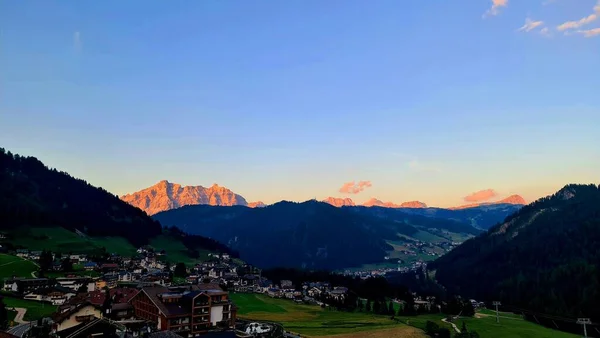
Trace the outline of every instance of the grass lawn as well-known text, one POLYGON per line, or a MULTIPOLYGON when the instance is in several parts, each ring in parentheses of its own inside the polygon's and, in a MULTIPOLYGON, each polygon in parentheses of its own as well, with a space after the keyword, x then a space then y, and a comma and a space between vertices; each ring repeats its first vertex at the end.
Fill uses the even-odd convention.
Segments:
POLYGON ((49 304, 35 301, 21 300, 23 299, 9 297, 5 297, 4 302, 8 308, 26 308, 27 310, 23 320, 30 321, 36 320, 43 317, 47 317, 56 311, 57 307, 49 304))
MULTIPOLYGON (((349 335, 358 332, 388 329, 396 331, 402 331, 402 336, 411 337, 426 337, 423 333, 391 320, 387 317, 361 313, 351 313, 326 310, 314 305, 300 305, 288 300, 276 299, 260 294, 241 294, 230 294, 231 298, 239 308, 237 315, 241 318, 278 322, 282 324, 287 330, 310 336, 349 335)), ((385 336, 387 337, 396 336, 396 332, 392 335, 390 330, 385 336)))
POLYGON ((31 272, 34 272, 38 270, 37 266, 32 262, 18 257, 4 254, 0 254, 0 279, 11 278, 12 276, 21 277, 27 277, 31 278, 31 272))

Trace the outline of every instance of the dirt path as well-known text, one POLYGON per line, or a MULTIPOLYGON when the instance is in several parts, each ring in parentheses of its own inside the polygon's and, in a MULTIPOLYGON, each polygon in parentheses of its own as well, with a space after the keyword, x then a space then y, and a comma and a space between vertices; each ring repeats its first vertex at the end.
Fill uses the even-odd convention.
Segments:
POLYGON ((446 320, 448 319, 444 318, 442 319, 441 320, 441 321, 447 324, 450 324, 456 332, 457 333, 461 333, 460 329, 458 329, 458 327, 453 323, 446 320))
POLYGON ((27 311, 27 309, 25 308, 14 308, 14 311, 17 311, 17 313, 14 320, 16 323, 23 324, 28 323, 24 320, 24 316, 27 311))

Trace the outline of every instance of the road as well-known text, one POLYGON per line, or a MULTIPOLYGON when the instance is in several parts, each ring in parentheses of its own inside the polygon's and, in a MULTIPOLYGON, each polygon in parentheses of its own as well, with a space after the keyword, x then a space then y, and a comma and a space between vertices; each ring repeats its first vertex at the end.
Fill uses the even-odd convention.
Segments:
POLYGON ((23 337, 24 334, 29 330, 30 326, 30 324, 28 323, 24 323, 14 327, 7 331, 10 334, 14 335, 18 337, 23 337))

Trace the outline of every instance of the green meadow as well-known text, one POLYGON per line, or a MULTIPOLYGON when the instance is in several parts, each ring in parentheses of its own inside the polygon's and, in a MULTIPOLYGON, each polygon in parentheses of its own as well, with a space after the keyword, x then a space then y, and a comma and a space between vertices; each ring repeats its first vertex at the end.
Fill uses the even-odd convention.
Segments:
MULTIPOLYGON (((411 317, 396 317, 400 322, 392 320, 387 316, 382 316, 358 312, 351 313, 334 311, 321 308, 317 306, 298 304, 288 300, 271 298, 261 294, 230 294, 231 298, 238 307, 238 316, 242 318, 277 322, 283 325, 286 330, 310 336, 342 335, 340 337, 352 337, 358 332, 357 337, 369 336, 376 337, 394 336, 403 337, 426 337, 423 331, 426 326, 427 321, 431 321, 454 332, 451 326, 441 321, 445 316, 441 314, 430 314, 411 317), (414 330, 407 330, 410 326, 414 330)), ((477 332, 481 337, 500 338, 575 338, 577 335, 554 330, 526 321, 519 316, 511 313, 501 313, 500 323, 496 324, 495 311, 483 310, 473 318, 459 318, 454 322, 460 329, 464 320, 468 330, 477 332)))

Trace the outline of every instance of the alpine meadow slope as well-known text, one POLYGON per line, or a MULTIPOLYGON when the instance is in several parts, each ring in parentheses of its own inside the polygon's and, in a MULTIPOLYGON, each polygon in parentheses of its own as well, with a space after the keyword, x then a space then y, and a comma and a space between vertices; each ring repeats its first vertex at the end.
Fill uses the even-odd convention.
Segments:
POLYGON ((430 264, 428 268, 435 270, 436 279, 447 288, 449 292, 484 300, 500 300, 503 304, 539 312, 572 318, 591 317, 593 321, 600 320, 600 310, 597 305, 600 298, 600 215, 600 187, 593 185, 567 185, 555 194, 538 200, 524 207, 484 234, 469 240, 430 264))

